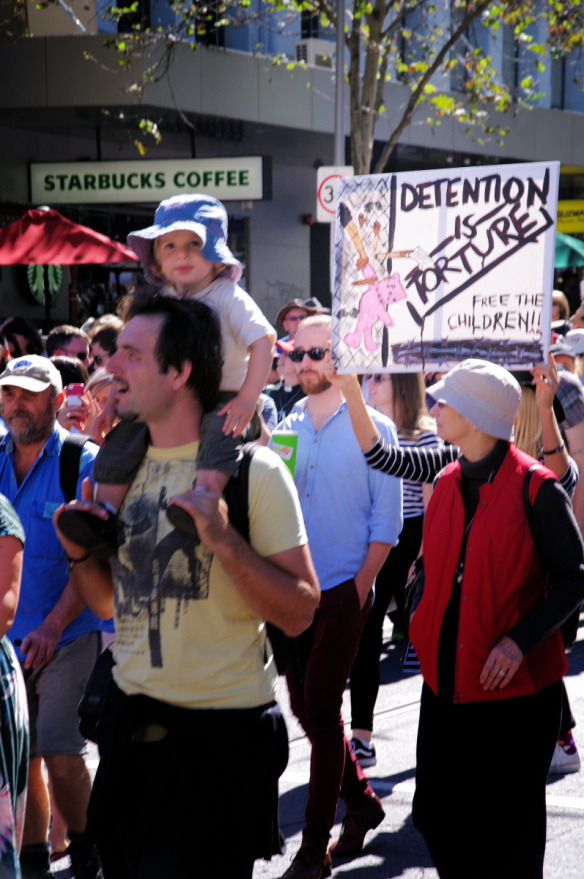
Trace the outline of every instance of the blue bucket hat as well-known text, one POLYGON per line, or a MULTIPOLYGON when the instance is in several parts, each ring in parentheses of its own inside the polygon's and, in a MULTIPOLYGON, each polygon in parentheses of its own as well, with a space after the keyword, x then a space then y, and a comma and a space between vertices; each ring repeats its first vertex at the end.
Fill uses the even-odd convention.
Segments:
POLYGON ((162 201, 155 212, 154 225, 128 235, 128 244, 138 256, 143 268, 146 281, 160 286, 161 278, 155 272, 155 261, 153 251, 153 243, 155 239, 167 233, 182 230, 188 230, 199 236, 203 243, 201 255, 210 262, 223 264, 229 267, 229 276, 235 283, 241 278, 242 272, 241 264, 233 255, 227 245, 227 214, 222 203, 213 197, 201 194, 188 194, 171 197, 162 201))

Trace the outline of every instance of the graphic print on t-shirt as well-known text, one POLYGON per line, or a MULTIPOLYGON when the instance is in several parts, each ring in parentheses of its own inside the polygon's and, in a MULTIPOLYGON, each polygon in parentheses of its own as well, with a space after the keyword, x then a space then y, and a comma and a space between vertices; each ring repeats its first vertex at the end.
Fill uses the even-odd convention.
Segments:
POLYGON ((119 553, 115 574, 118 587, 115 591, 115 612, 118 623, 117 637, 126 650, 131 650, 138 630, 135 626, 137 616, 147 613, 150 663, 153 668, 163 668, 160 617, 171 608, 175 609, 173 625, 177 630, 190 602, 207 599, 209 592, 209 572, 213 555, 200 544, 196 547, 180 536, 171 525, 165 514, 169 499, 178 492, 174 484, 169 491, 168 482, 172 483, 171 468, 158 465, 154 479, 145 478, 139 494, 134 493, 123 507, 124 542, 119 553))

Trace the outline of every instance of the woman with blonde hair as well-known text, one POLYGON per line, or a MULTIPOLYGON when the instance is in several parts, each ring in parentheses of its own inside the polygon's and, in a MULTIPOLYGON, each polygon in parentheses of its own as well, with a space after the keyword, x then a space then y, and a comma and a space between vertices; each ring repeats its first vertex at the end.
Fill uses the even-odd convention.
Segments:
MULTIPOLYGON (((352 748, 362 768, 376 765, 376 753, 372 738, 374 710, 379 688, 379 666, 382 649, 384 619, 391 602, 395 603, 396 609, 391 615, 394 622, 394 632, 404 635, 407 628, 405 617, 405 588, 409 569, 420 551, 425 504, 429 497, 429 487, 417 482, 405 479, 403 483, 403 528, 397 545, 392 548, 376 579, 375 599, 362 635, 350 677, 352 724, 352 748)), ((400 448, 409 450, 432 449, 442 444, 436 436, 434 422, 427 412, 423 377, 421 373, 367 374, 364 379, 367 385, 370 405, 394 421, 397 429, 400 448)))

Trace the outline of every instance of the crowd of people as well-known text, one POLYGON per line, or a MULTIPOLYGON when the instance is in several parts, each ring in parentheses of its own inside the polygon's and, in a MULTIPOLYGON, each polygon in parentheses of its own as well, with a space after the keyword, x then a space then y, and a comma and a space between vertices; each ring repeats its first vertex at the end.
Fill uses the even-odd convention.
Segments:
POLYGON ((584 483, 577 478, 584 465, 584 333, 557 296, 549 361, 519 374, 472 358, 425 383, 422 373, 341 375, 331 357, 332 316, 317 299, 295 299, 280 307, 273 327, 240 284, 241 266, 228 247, 226 209, 210 196, 191 194, 162 201, 151 225, 128 236, 147 282, 118 309, 84 327, 58 326, 43 340, 33 325, 17 316, 0 323, 0 393, 3 423, 0 449, 0 662, 4 692, 0 722, 0 794, 6 802, 0 840, 2 875, 38 879, 51 876, 51 861, 69 854, 73 879, 155 879, 203 874, 207 879, 251 879, 255 861, 285 851, 278 821, 278 780, 288 763, 288 732, 274 693, 278 674, 285 674, 291 707, 312 746, 302 841, 281 879, 319 879, 330 875, 335 860, 355 858, 386 815, 364 770, 376 764, 374 717, 386 615, 393 621, 393 636, 423 674, 413 817, 442 879, 542 879, 545 847, 545 784, 549 772, 573 772, 581 768, 564 677, 584 595, 584 483), (79 727, 78 704, 93 685, 100 761, 93 783, 84 759, 86 740, 79 727), (268 448, 275 428, 295 437, 293 468, 268 448), (523 745, 509 777, 506 756, 510 728, 521 728, 523 745), (350 681, 352 735, 345 734, 341 700, 350 681), (112 656, 96 690, 94 669, 107 647, 112 656), (330 841, 339 799, 345 809, 340 835, 330 841), (238 791, 240 809, 227 807, 230 789, 238 791), (210 742, 222 759, 205 759, 210 742))

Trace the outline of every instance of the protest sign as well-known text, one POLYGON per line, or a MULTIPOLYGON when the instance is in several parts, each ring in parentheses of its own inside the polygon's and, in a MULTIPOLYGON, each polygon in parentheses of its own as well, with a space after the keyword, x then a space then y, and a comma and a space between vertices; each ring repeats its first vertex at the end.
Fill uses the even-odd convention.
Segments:
POLYGON ((483 358, 510 368, 523 368, 544 359, 550 331, 559 162, 545 162, 342 178, 338 185, 332 351, 341 372, 443 370, 468 357, 483 358))

